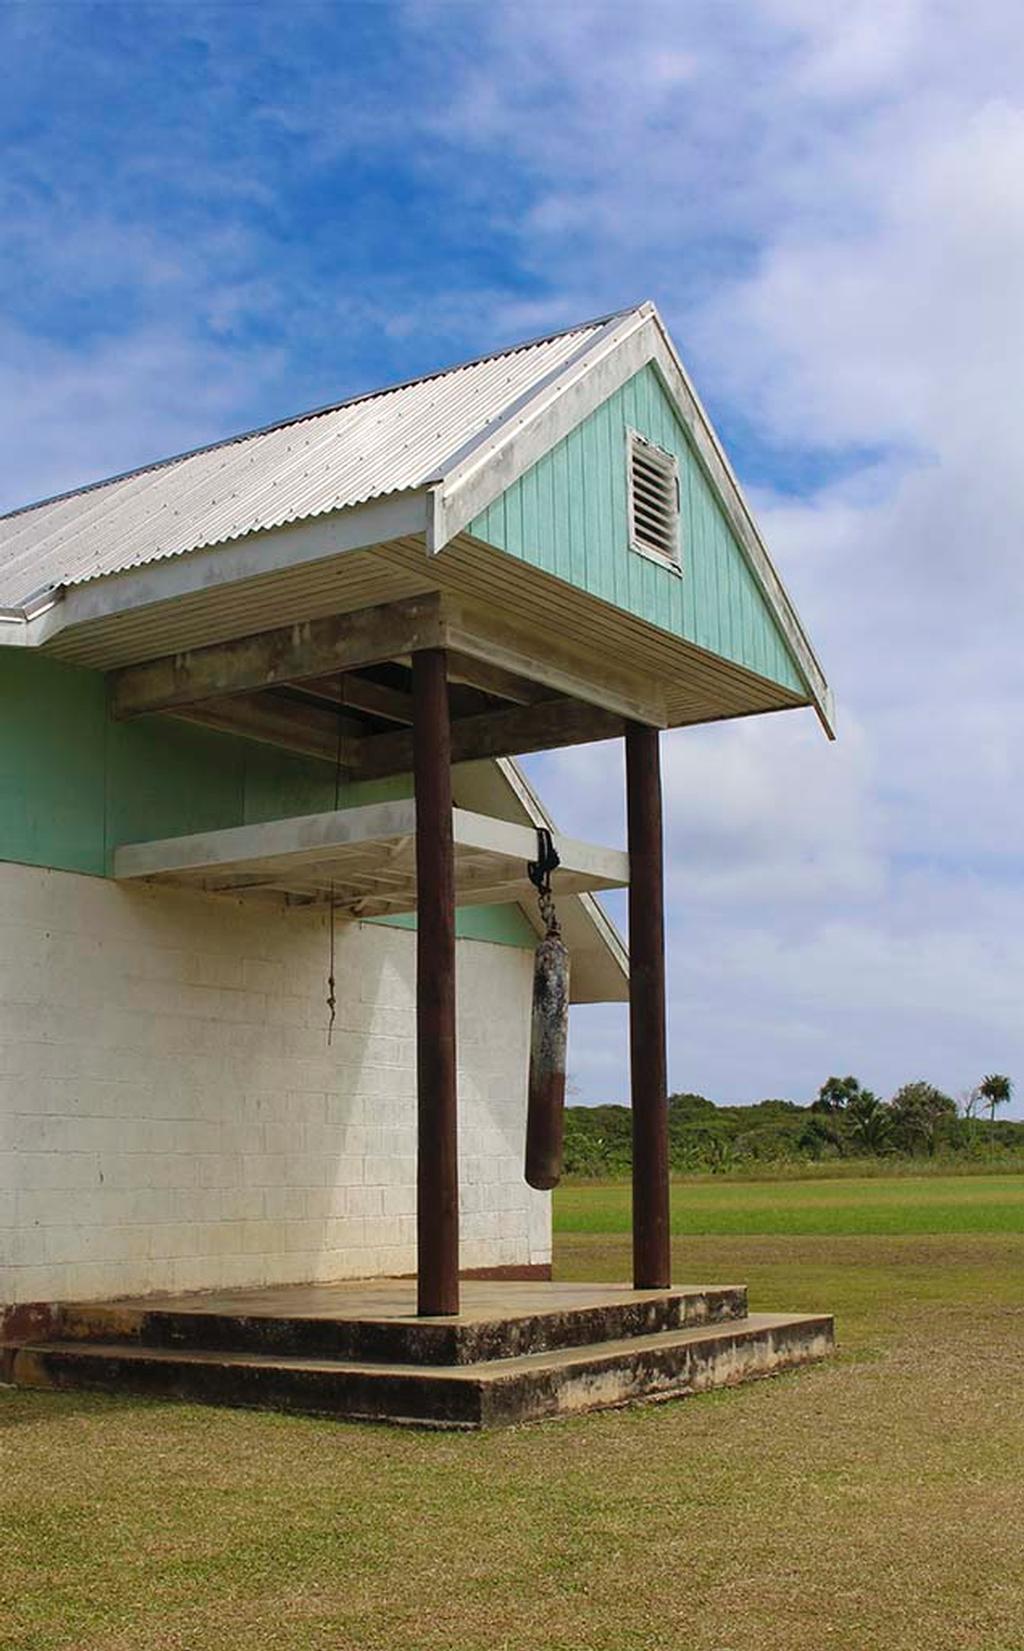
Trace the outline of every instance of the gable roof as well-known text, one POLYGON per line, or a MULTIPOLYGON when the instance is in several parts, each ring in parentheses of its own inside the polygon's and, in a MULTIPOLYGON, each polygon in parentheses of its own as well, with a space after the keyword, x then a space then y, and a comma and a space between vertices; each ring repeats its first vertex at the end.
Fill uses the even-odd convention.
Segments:
POLYGON ((516 480, 647 364, 654 365, 728 522, 736 542, 781 633, 828 737, 834 738, 833 696, 808 636, 776 570, 730 462, 654 304, 647 302, 608 318, 573 359, 530 395, 469 441, 431 491, 431 513, 427 528, 427 548, 437 553, 516 480))
MULTIPOLYGON (((392 537, 372 515, 395 503, 402 533, 420 533, 432 555, 442 551, 479 513, 642 367, 655 366, 827 733, 833 734, 832 696, 807 634, 778 576, 734 473, 654 305, 649 302, 458 366, 222 442, 0 517, 0 644, 39 645, 64 626, 103 616, 102 580, 161 573, 159 565, 210 552, 221 561, 213 576, 204 568, 195 575, 203 587, 252 575, 235 570, 227 547, 233 541, 269 545, 268 529, 300 526, 328 516, 341 527, 336 548, 342 550, 392 537), (82 587, 82 601, 54 621, 53 598, 82 587)), ((165 568, 159 592, 149 577, 137 600, 122 589, 114 593, 114 608, 171 600, 183 591, 165 568)), ((272 570, 273 548, 257 571, 272 570)), ((309 560, 325 555, 311 540, 309 560)), ((304 557, 289 546, 290 564, 304 557)))
POLYGON ((506 418, 510 409, 527 400, 577 357, 609 323, 607 317, 390 388, 376 391, 111 478, 0 517, 0 603, 18 604, 46 585, 69 585, 226 542, 257 531, 299 522, 433 482, 444 476, 466 444, 506 418))

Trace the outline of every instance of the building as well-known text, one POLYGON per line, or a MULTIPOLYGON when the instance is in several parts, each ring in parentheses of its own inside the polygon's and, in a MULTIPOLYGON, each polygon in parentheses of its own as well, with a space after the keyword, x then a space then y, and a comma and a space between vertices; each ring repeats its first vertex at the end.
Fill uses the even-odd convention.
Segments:
POLYGON ((630 997, 635 1140, 635 1287, 668 1288, 668 1197, 658 729, 809 706, 831 734, 829 690, 721 449, 652 304, 86 487, 0 519, 0 1038, 4 1139, 0 1176, 0 1288, 12 1347, 67 1307, 110 1298, 418 1274, 417 1314, 426 1321, 460 1314, 460 1271, 543 1279, 550 1265, 550 1201, 521 1180, 531 969, 538 919, 525 868, 545 814, 511 757, 620 735, 626 737, 629 852, 561 839, 557 874, 577 1001, 630 997), (632 967, 592 891, 629 882, 632 967))

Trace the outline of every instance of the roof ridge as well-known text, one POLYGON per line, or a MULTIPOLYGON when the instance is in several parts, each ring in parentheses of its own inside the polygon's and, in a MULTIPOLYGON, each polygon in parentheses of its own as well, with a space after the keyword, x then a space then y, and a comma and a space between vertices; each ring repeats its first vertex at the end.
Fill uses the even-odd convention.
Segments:
POLYGON ((46 506, 91 493, 124 481, 163 469, 191 458, 318 418, 373 399, 411 388, 490 361, 495 361, 570 335, 600 328, 612 321, 631 313, 640 306, 629 307, 524 340, 500 349, 489 351, 413 377, 361 392, 352 396, 280 419, 131 468, 31 502, 0 513, 0 522, 11 520, 46 506))

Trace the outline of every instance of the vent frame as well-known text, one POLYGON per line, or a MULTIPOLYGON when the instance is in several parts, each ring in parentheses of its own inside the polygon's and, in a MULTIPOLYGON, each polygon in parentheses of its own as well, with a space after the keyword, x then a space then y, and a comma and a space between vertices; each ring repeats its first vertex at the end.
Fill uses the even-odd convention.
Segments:
POLYGON ((629 549, 681 577, 683 570, 681 520, 681 485, 679 458, 632 427, 627 427, 625 434, 628 534, 629 549), (647 508, 638 508, 637 469, 644 471, 641 484, 647 493, 647 508))

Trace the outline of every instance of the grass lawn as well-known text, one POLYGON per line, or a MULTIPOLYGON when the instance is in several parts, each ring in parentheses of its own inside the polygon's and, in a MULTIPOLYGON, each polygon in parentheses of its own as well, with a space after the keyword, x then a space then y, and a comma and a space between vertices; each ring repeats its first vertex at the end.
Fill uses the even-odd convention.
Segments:
MULTIPOLYGON (((1024 1185, 1019 1174, 984 1176, 940 1176, 805 1180, 767 1179, 763 1181, 710 1178, 676 1183, 672 1208, 673 1235, 745 1235, 872 1236, 921 1234, 1000 1233, 1024 1234, 1024 1185)), ((607 1181, 566 1185, 555 1204, 555 1223, 558 1233, 629 1233, 631 1224, 630 1190, 627 1182, 607 1181)))
MULTIPOLYGON (((829 1365, 698 1399, 478 1436, 439 1435, 82 1395, 0 1392, 0 1646, 5 1651, 349 1651, 745 1651, 750 1646, 802 1651, 1024 1651, 1024 1178, 877 1185, 850 1194, 850 1184, 766 1186, 720 1182, 677 1188, 678 1218, 699 1228, 676 1239, 678 1281, 748 1281, 756 1308, 833 1308, 842 1351, 829 1365)), ((557 1269, 562 1278, 621 1278, 629 1272, 621 1190, 599 1186, 560 1194, 557 1269)))

